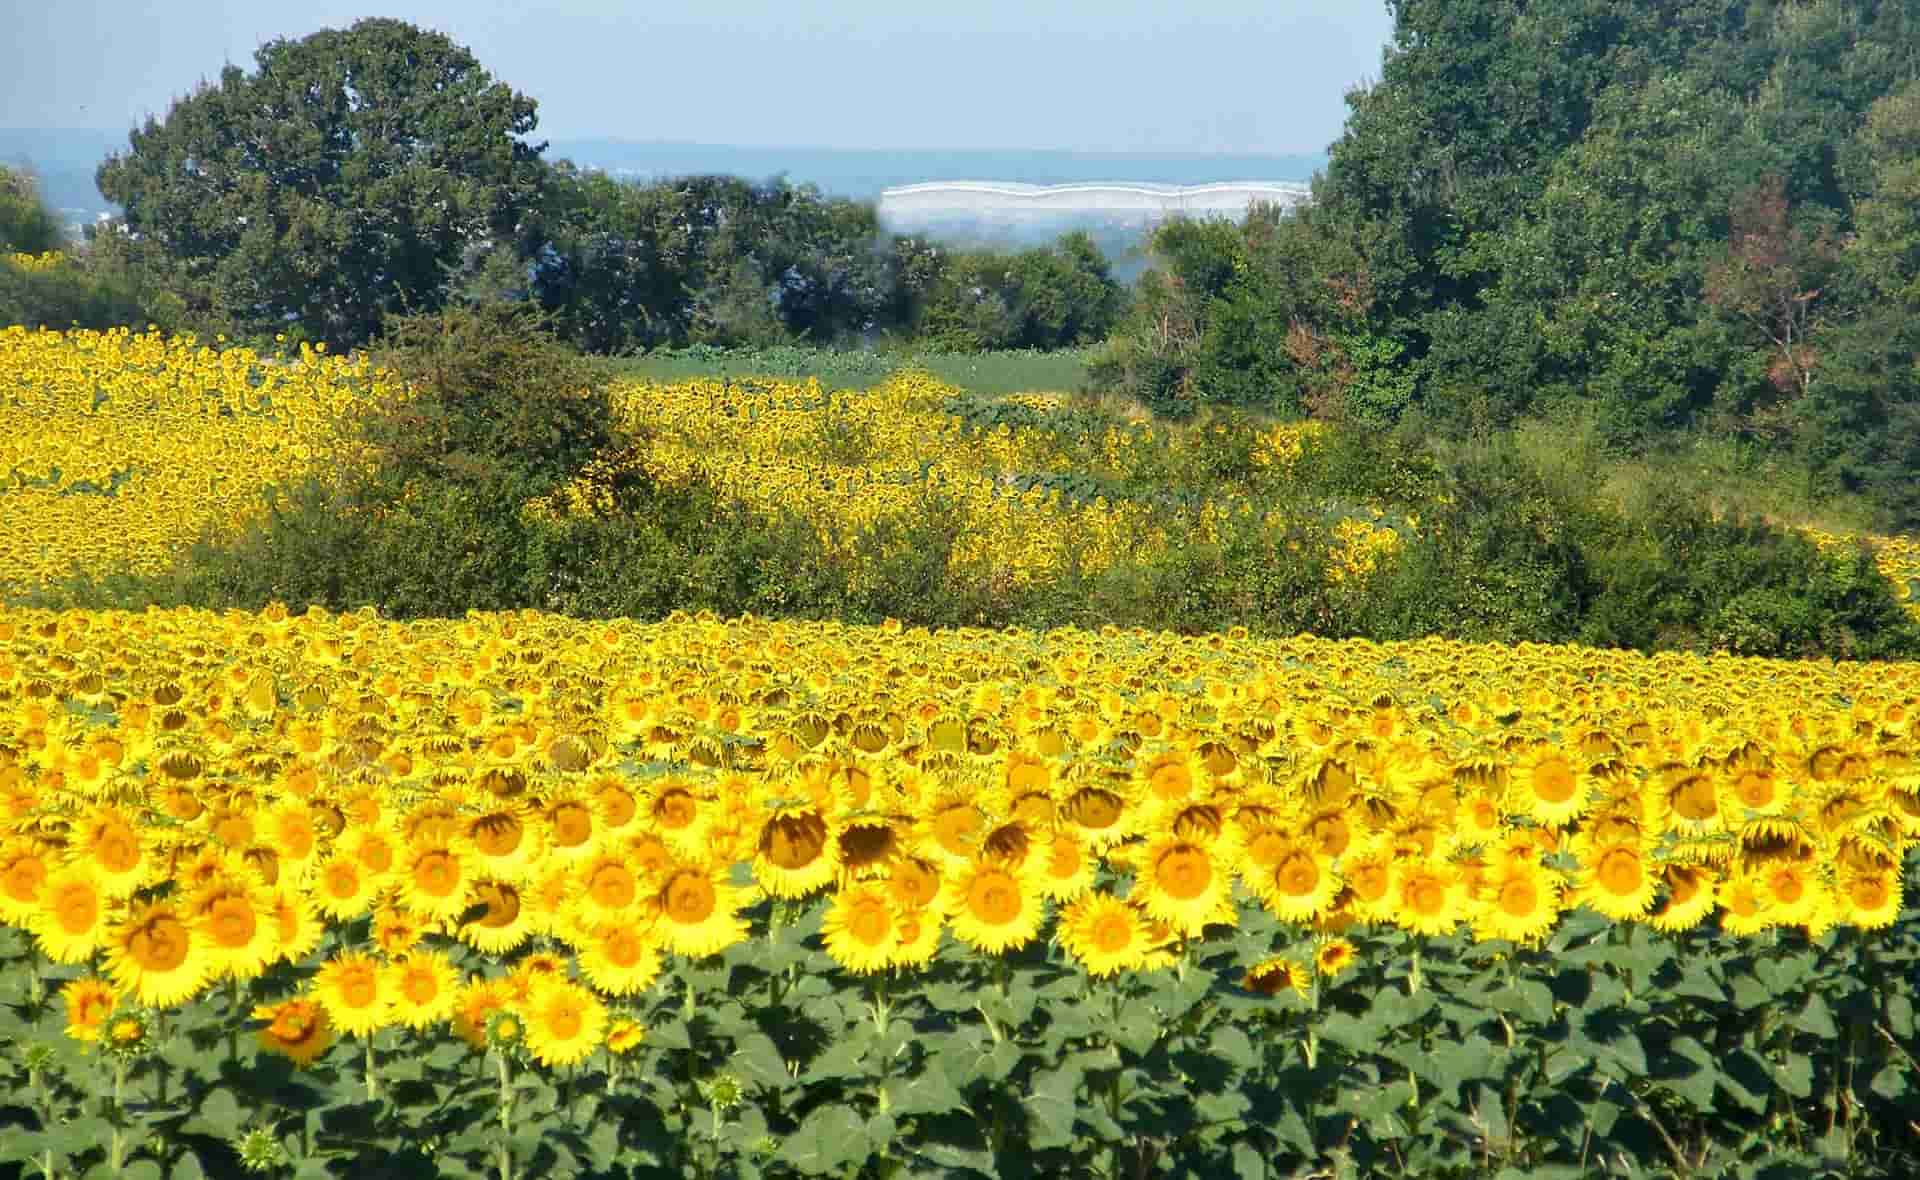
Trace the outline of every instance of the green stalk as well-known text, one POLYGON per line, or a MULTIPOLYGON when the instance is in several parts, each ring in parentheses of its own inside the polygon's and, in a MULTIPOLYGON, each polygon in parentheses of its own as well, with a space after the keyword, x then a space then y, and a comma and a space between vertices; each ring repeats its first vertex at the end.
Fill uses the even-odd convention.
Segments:
POLYGON ((513 1180, 513 1166, 510 1145, 513 1096, 509 1066, 504 1053, 496 1053, 497 1071, 500 1085, 499 1118, 502 1136, 496 1152, 496 1170, 499 1180, 513 1180))

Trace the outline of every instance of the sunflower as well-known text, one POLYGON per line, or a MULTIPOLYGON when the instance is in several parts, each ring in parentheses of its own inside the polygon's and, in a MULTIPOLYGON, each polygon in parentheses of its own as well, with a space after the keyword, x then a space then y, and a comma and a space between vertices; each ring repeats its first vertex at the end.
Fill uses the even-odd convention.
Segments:
POLYGON ((1656 768, 1648 785, 1648 794, 1655 805, 1656 824, 1680 838, 1700 838, 1724 831, 1727 825, 1721 808, 1722 790, 1712 766, 1697 767, 1683 763, 1672 763, 1656 768))
POLYGON ((1312 844, 1284 838, 1277 846, 1271 842, 1263 849, 1262 860, 1272 856, 1274 863, 1266 873, 1243 878, 1275 917, 1286 922, 1308 922, 1328 911, 1341 886, 1330 859, 1320 854, 1312 844))
POLYGON ((890 959, 891 964, 898 967, 920 967, 928 964, 939 949, 943 927, 941 914, 933 907, 920 908, 895 908, 896 943, 890 959))
POLYGON ((1341 870, 1345 885, 1335 902, 1336 908, 1343 906, 1356 919, 1365 921, 1386 920, 1392 914, 1394 905, 1394 886, 1400 867, 1390 848, 1379 846, 1341 859, 1341 870))
POLYGON ((1722 909, 1720 920, 1722 930, 1733 936, 1748 936, 1778 924, 1770 912, 1763 886, 1757 875, 1749 872, 1741 872, 1723 883, 1719 898, 1722 909))
MULTIPOLYGON (((406 856, 399 878, 399 898, 402 904, 430 918, 449 920, 457 918, 466 907, 468 893, 474 874, 468 857, 462 850, 445 843, 430 843, 413 847, 406 856)), ((353 1032, 336 1014, 336 1020, 346 1032, 353 1032)))
POLYGON ((1843 921, 1864 929, 1879 929, 1890 925, 1900 916, 1902 900, 1902 876, 1897 866, 1887 866, 1879 869, 1855 871, 1842 876, 1834 892, 1836 903, 1843 921))
POLYGON ((1504 858, 1482 877, 1472 909, 1471 921, 1476 937, 1483 940, 1502 939, 1523 944, 1535 944, 1550 931, 1561 915, 1561 879, 1536 861, 1504 858))
POLYGON ((1565 827, 1577 820, 1590 807, 1592 792, 1588 778, 1575 763, 1574 756, 1554 744, 1542 742, 1525 751, 1513 767, 1509 778, 1507 804, 1509 813, 1526 817, 1545 827, 1565 827))
POLYGON ((395 997, 388 979, 383 979, 380 964, 368 955, 348 952, 336 955, 321 966, 314 980, 315 993, 334 1025, 347 1035, 369 1035, 392 1022, 395 997))
POLYGON ((1084 894, 1092 888, 1098 864, 1089 853, 1083 840, 1070 830, 1058 830, 1041 842, 1035 864, 1038 875, 1038 886, 1042 894, 1052 900, 1062 902, 1070 901, 1084 894))
POLYGON ((197 993, 207 980, 209 963, 202 940, 195 935, 190 917, 171 901, 140 905, 111 929, 108 939, 109 964, 116 986, 125 994, 133 995, 141 1004, 153 1007, 169 1007, 183 1002, 197 993))
POLYGON ((690 958, 712 955, 746 938, 749 926, 737 911, 743 902, 738 890, 726 881, 723 868, 695 863, 678 863, 663 873, 652 903, 658 918, 655 928, 664 949, 690 958))
POLYGON ((317 946, 324 932, 324 927, 316 913, 311 899, 303 892, 282 887, 270 891, 268 899, 269 912, 275 935, 275 959, 297 963, 317 946))
POLYGON ((253 1018, 268 1022, 258 1033, 258 1042, 263 1050, 287 1057, 300 1067, 309 1066, 333 1044, 335 1036, 326 1008, 314 999, 301 997, 253 1008, 253 1018))
POLYGON ((951 921, 954 935, 978 949, 997 954, 1022 946, 1036 937, 1044 915, 1044 903, 1031 875, 994 859, 975 859, 948 878, 941 908, 951 921))
POLYGON ((1313 969, 1291 958, 1280 956, 1266 959, 1256 964, 1245 973, 1241 986, 1249 991, 1271 997, 1290 991, 1303 1000, 1310 995, 1314 980, 1313 969))
POLYGON ((827 953, 838 963, 855 973, 873 973, 889 966, 898 942, 898 931, 894 906, 883 884, 866 884, 841 888, 835 895, 823 919, 822 936, 827 953))
POLYGON ((1645 917, 1657 892, 1658 882, 1648 865, 1645 852, 1638 843, 1616 843, 1589 846, 1581 850, 1581 867, 1574 899, 1615 921, 1638 921, 1645 917))
POLYGON ((399 843, 396 836, 386 827, 375 825, 363 826, 357 825, 344 832, 334 847, 335 856, 349 858, 359 866, 367 876, 376 881, 383 881, 392 873, 399 858, 399 843))
POLYGON ((597 849, 602 833, 602 824, 592 803, 579 798, 563 797, 549 802, 542 814, 546 829, 545 849, 547 856, 564 860, 582 859, 591 856, 597 849))
POLYGON ((510 1011, 513 1003, 511 983, 504 979, 488 979, 472 976, 462 985, 455 996, 451 1023, 455 1033, 478 1051, 487 1048, 487 1030, 497 1015, 510 1011))
POLYGON ((98 1042, 106 1022, 118 1005, 118 992, 105 980, 92 975, 69 980, 61 989, 60 994, 66 1013, 66 1035, 75 1040, 85 1042, 98 1042))
POLYGON ((477 870, 500 881, 523 882, 541 855, 540 842, 546 828, 530 821, 530 817, 513 808, 502 808, 474 817, 466 822, 464 833, 466 844, 473 852, 477 870))
POLYGON ((1060 942, 1091 976, 1103 977, 1127 970, 1137 970, 1145 963, 1147 931, 1145 918, 1134 906, 1109 894, 1093 892, 1086 894, 1062 911, 1059 930, 1060 942))
POLYGON ((1756 866, 1763 895, 1773 922, 1779 925, 1799 925, 1808 923, 1826 903, 1826 888, 1809 864, 1793 859, 1779 858, 1756 866))
POLYGON ((504 955, 517 947, 532 935, 534 923, 519 886, 503 881, 484 879, 476 883, 472 892, 473 905, 463 912, 463 920, 456 931, 460 940, 485 954, 504 955))
POLYGON ((607 926, 584 944, 578 956, 578 964, 587 981, 598 990, 617 996, 634 995, 646 989, 661 972, 661 960, 648 929, 634 924, 607 926))
POLYGON ((555 979, 537 985, 523 1011, 526 1042, 536 1060, 547 1067, 572 1065, 583 1061, 602 1043, 609 1017, 604 1004, 592 991, 563 979, 555 979))
POLYGON ((149 880, 153 867, 142 836, 129 817, 118 808, 109 806, 92 809, 76 826, 71 838, 74 852, 98 868, 102 891, 115 898, 130 896, 149 880))
POLYGON ((425 934, 428 920, 403 907, 384 904, 373 912, 371 927, 371 936, 376 946, 389 958, 397 958, 411 950, 425 934))
POLYGON ((1059 812, 1068 830, 1079 836, 1094 854, 1128 839, 1138 832, 1143 816, 1140 808, 1130 805, 1128 799, 1119 792, 1101 785, 1086 785, 1075 790, 1064 799, 1059 812))
POLYGON ((390 996, 394 1014, 399 1023, 417 1031, 451 1017, 459 986, 459 977, 451 961, 442 953, 417 949, 386 965, 381 989, 390 996))
POLYGON ((644 805, 652 829, 680 856, 696 856, 703 852, 718 809, 713 803, 697 794, 692 784, 676 778, 660 780, 644 805))
POLYGON ((1168 833, 1148 845, 1140 858, 1136 890, 1141 906, 1148 915, 1166 923, 1183 935, 1198 936, 1208 924, 1236 924, 1231 901, 1231 876, 1225 867, 1216 861, 1209 847, 1168 833))
POLYGON ((41 892, 40 902, 27 925, 43 953, 55 963, 81 963, 89 959, 103 944, 110 903, 101 886, 98 870, 83 859, 52 875, 41 892))
POLYGON ((628 866, 618 854, 604 853, 582 862, 572 900, 577 911, 571 916, 577 924, 592 928, 610 924, 631 923, 638 916, 644 895, 641 875, 628 866))
POLYGON ((314 877, 310 891, 316 908, 328 917, 340 922, 352 921, 368 913, 376 905, 385 877, 367 869, 357 857, 344 853, 337 853, 322 863, 314 877))
POLYGON ((1432 936, 1449 934, 1465 915, 1462 883, 1458 874, 1444 864, 1423 858, 1397 863, 1395 872, 1390 917, 1395 923, 1416 933, 1432 936))
POLYGON ((970 796, 949 794, 935 800, 925 808, 914 833, 914 840, 921 854, 937 860, 950 867, 960 867, 975 858, 986 835, 987 817, 970 796))
POLYGON ((1316 949, 1314 962, 1316 971, 1322 976, 1329 979, 1337 976, 1352 967, 1357 958, 1357 949, 1351 941, 1341 937, 1334 937, 1323 940, 1316 949))
POLYGON ((799 898, 824 888, 833 881, 839 869, 832 854, 834 832, 819 811, 811 807, 781 807, 763 824, 753 862, 754 877, 768 893, 776 897, 799 898))
POLYGON ((190 907, 207 948, 210 977, 214 979, 232 978, 244 981, 258 977, 277 956, 279 946, 273 917, 271 896, 244 878, 230 877, 206 885, 194 895, 190 907))
POLYGON ((892 862, 887 879, 887 886, 890 896, 899 908, 906 910, 920 910, 932 905, 940 895, 942 879, 940 868, 931 862, 910 857, 902 857, 892 862))
POLYGON ((1133 783, 1138 797, 1156 807, 1177 806, 1185 803, 1194 793, 1197 786, 1209 781, 1205 768, 1196 754, 1183 743, 1156 743, 1135 753, 1133 783))
POLYGON ((840 827, 836 833, 831 856, 838 868, 838 874, 842 884, 887 875, 891 863, 900 852, 902 844, 899 833, 893 823, 882 817, 871 816, 855 819, 840 827))
POLYGON ((624 1055, 639 1047, 643 1042, 645 1037, 645 1026, 630 1017, 619 1017, 610 1020, 607 1029, 605 1043, 610 1053, 617 1055, 624 1055))
POLYGON ((1696 927, 1715 910, 1718 896, 1718 877, 1712 868, 1699 864, 1669 863, 1662 868, 1660 882, 1666 893, 1665 900, 1649 919, 1651 925, 1664 932, 1675 933, 1696 927))

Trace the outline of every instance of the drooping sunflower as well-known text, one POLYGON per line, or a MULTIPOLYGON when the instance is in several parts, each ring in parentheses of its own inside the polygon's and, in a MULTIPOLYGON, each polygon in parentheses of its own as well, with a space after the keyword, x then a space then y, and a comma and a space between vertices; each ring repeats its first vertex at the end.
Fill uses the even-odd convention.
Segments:
POLYGON ((1483 875, 1471 910, 1471 921, 1476 937, 1483 940, 1503 939, 1522 944, 1535 944, 1552 930, 1562 911, 1562 884, 1559 877, 1537 861, 1504 857, 1483 875))
POLYGON ((1147 924, 1144 914, 1124 900, 1105 893, 1091 891, 1069 905, 1061 913, 1059 931, 1060 942, 1091 976, 1102 977, 1128 970, 1138 970, 1146 961, 1147 924))
POLYGON ((899 941, 895 908, 883 884, 870 883, 844 887, 836 892, 822 922, 822 939, 828 954, 838 963, 855 973, 870 973, 882 970, 889 966, 899 941))
POLYGON ((800 898, 824 888, 835 879, 839 869, 833 857, 834 831, 818 810, 810 806, 778 808, 762 827, 753 863, 754 877, 770 895, 786 898, 800 898))
POLYGON ((1069 830, 1081 838, 1095 855, 1136 835, 1144 818, 1144 811, 1113 785, 1092 782, 1078 787, 1066 796, 1060 806, 1059 815, 1069 830))
POLYGON ((564 979, 555 979, 536 986, 522 1013, 526 1026, 526 1043, 537 1061, 548 1067, 573 1065, 584 1060, 600 1045, 605 1034, 608 1016, 604 1003, 591 991, 564 979))
POLYGON ((524 881, 541 856, 541 841, 547 829, 517 807, 501 807, 468 820, 464 832, 466 843, 473 853, 477 871, 500 881, 516 883, 524 881))
POLYGON ((333 1044, 336 1037, 326 1009, 321 1003, 311 997, 298 997, 275 1004, 254 1007, 253 1018, 268 1022, 258 1033, 258 1041, 263 1050, 287 1057, 300 1067, 310 1066, 333 1044))
POLYGON ((91 1043, 99 1040, 106 1022, 119 1003, 118 993, 108 981, 95 976, 85 976, 68 981, 61 989, 60 994, 66 1014, 66 1035, 78 1041, 91 1043))
POLYGON ((110 969, 116 985, 124 993, 133 995, 141 1004, 153 1007, 170 1007, 191 998, 205 985, 208 975, 208 957, 199 937, 194 933, 190 916, 174 903, 163 901, 136 906, 130 914, 112 928, 107 939, 110 969))
POLYGON ((353 952, 337 954, 321 966, 313 984, 316 997, 325 1009, 333 1025, 348 1035, 369 1035, 393 1022, 394 995, 388 979, 384 979, 380 964, 370 956, 353 952))
POLYGON ((1044 902, 1030 872, 1022 872, 996 859, 975 859, 948 876, 941 905, 956 937, 985 952, 996 954, 1022 946, 1036 937, 1044 916, 1044 902))
POLYGON ((658 977, 662 965, 650 929, 636 924, 607 926, 583 945, 578 956, 578 964, 587 981, 598 990, 616 996, 634 995, 644 990, 658 977))
POLYGON ((1275 956, 1261 961, 1247 971, 1242 979, 1242 988, 1269 997, 1277 996, 1290 991, 1302 999, 1310 996, 1314 981, 1314 971, 1305 964, 1286 956, 1275 956))
POLYGON ((1693 928, 1705 920, 1715 909, 1718 897, 1719 876, 1711 867, 1701 864, 1669 863, 1661 868, 1660 883, 1665 889, 1665 899, 1649 920, 1651 925, 1664 932, 1675 933, 1693 928))
POLYGON ((690 958, 712 955, 745 938, 750 927, 738 911, 743 902, 740 892, 726 880, 724 867, 684 861, 662 872, 652 903, 657 919, 654 928, 664 949, 690 958))
POLYGON ((1235 925, 1235 915, 1231 902, 1231 876, 1226 866, 1216 861, 1210 847, 1169 833, 1148 844, 1138 862, 1137 881, 1133 893, 1146 913, 1188 936, 1197 936, 1210 924, 1235 925))
POLYGON ((89 959, 104 943, 112 903, 102 888, 98 871, 89 861, 79 860, 49 877, 27 925, 43 953, 55 963, 81 963, 89 959))
POLYGON ((394 1015, 399 1023, 415 1030, 424 1029, 451 1016, 460 985, 459 976, 452 963, 445 955, 435 951, 415 950, 386 965, 382 988, 391 998, 394 1015))
POLYGON ((462 941, 485 954, 504 955, 520 945, 533 935, 534 921, 520 888, 515 884, 492 879, 483 879, 475 883, 472 893, 472 905, 463 913, 465 920, 460 923, 456 934, 462 941))

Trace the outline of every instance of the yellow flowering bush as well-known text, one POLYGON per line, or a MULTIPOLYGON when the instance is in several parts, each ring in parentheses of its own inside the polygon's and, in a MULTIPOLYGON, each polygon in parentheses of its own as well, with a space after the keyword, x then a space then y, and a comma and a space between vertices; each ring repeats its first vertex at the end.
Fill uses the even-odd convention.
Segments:
POLYGON ((25 272, 46 272, 66 263, 67 257, 63 252, 55 250, 38 253, 10 253, 5 256, 5 263, 25 272))

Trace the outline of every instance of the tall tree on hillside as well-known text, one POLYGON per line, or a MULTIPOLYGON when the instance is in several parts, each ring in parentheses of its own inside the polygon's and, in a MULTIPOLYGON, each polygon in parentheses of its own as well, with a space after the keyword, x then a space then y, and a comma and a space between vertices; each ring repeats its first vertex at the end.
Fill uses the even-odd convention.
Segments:
POLYGON ((444 301, 449 270, 477 243, 514 238, 543 185, 542 146, 521 139, 536 126, 536 102, 493 79, 467 50, 443 36, 397 20, 368 18, 345 30, 327 29, 298 40, 276 39, 257 50, 255 73, 232 66, 130 135, 130 150, 109 158, 97 175, 101 192, 125 208, 126 229, 151 243, 201 313, 246 330, 266 331, 295 320, 311 334, 339 346, 364 342, 390 312, 432 310, 444 301))

